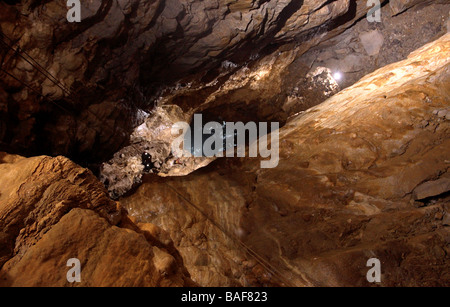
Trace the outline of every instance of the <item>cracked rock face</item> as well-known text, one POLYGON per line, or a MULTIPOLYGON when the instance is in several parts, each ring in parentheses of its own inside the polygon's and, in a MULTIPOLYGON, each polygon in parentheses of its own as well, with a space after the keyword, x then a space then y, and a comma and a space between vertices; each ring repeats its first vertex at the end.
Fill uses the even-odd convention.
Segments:
POLYGON ((67 259, 78 257, 83 265, 82 286, 368 286, 366 260, 376 257, 383 262, 383 286, 436 286, 449 284, 450 226, 449 199, 449 33, 449 1, 382 0, 382 23, 371 23, 366 20, 367 0, 207 0, 132 0, 82 1, 82 23, 67 23, 65 1, 0 1, 0 152, 0 178, 0 286, 66 286, 67 259), (171 151, 173 123, 190 122, 195 113, 201 113, 207 121, 280 122, 280 163, 276 169, 261 169, 259 159, 174 158, 171 151), (100 181, 84 166, 98 173, 100 181))
MULTIPOLYGON (((216 77, 205 80, 199 75, 190 82, 179 82, 161 92, 151 116, 147 118, 146 123, 136 128, 131 137, 131 145, 140 149, 129 152, 128 147, 117 154, 134 166, 148 146, 147 142, 153 143, 157 139, 169 147, 174 138, 170 133, 170 127, 177 121, 190 122, 193 113, 201 113, 208 118, 217 121, 277 121, 283 124, 290 118, 325 100, 351 84, 380 65, 386 65, 404 57, 431 37, 441 35, 446 32, 445 19, 449 12, 448 5, 436 5, 408 11, 395 19, 390 18, 392 11, 388 5, 381 9, 383 19, 381 24, 371 24, 365 19, 359 20, 355 25, 333 38, 328 39, 309 50, 308 41, 304 45, 288 48, 280 48, 264 56, 259 56, 243 64, 227 60, 222 63, 216 77), (177 110, 169 120, 167 113, 169 109, 177 110), (418 39, 414 35, 418 30, 424 38, 418 39)), ((140 183, 142 175, 150 172, 135 168, 131 170, 115 158, 102 167, 102 181, 107 183, 112 197, 119 197, 140 183)), ((172 176, 185 175, 208 164, 213 159, 173 159, 163 150, 165 154, 152 153, 152 158, 159 157, 158 166, 151 171, 162 176, 172 176)))
POLYGON ((357 7, 346 0, 329 2, 325 0, 285 1, 276 0, 262 1, 257 0, 233 1, 173 0, 141 1, 137 0, 81 1, 81 23, 70 23, 66 20, 67 8, 64 1, 47 1, 43 3, 27 0, 12 5, 7 2, 0 2, 0 27, 2 35, 2 66, 9 74, 2 72, 0 92, 0 108, 2 123, 0 135, 3 149, 29 155, 43 154, 67 155, 78 161, 101 162, 128 143, 131 132, 142 119, 136 117, 139 107, 149 111, 153 97, 160 89, 194 73, 216 69, 225 61, 242 64, 265 54, 265 50, 287 43, 303 42, 322 26, 347 14, 359 19, 368 10, 364 1, 357 1, 357 7))
POLYGON ((449 104, 450 33, 411 54, 406 60, 389 65, 371 74, 317 106, 289 120, 280 132, 280 162, 277 168, 264 170, 259 168, 259 162, 250 160, 222 159, 186 177, 165 179, 150 177, 132 194, 119 200, 129 213, 141 222, 151 222, 168 231, 173 239, 194 281, 202 285, 264 285, 327 286, 369 286, 366 277, 366 261, 374 256, 383 263, 382 286, 443 286, 450 282, 449 264, 450 247, 448 179, 450 142, 450 127, 444 113, 449 104))
POLYGON ((193 285, 177 253, 173 250, 171 240, 156 226, 142 223, 138 225, 131 221, 122 210, 119 204, 108 198, 106 191, 89 170, 82 168, 65 158, 36 157, 28 159, 0 153, 0 172, 2 180, 0 191, 0 286, 66 286, 67 260, 74 258, 80 259, 82 269, 82 279, 78 286, 184 286, 193 285))
POLYGON ((179 122, 187 123, 191 120, 188 115, 184 114, 178 106, 170 105, 165 105, 161 107, 156 107, 148 116, 143 123, 134 130, 131 136, 131 145, 127 146, 116 153, 112 159, 102 165, 100 172, 100 180, 104 183, 108 190, 111 197, 116 199, 122 196, 138 185, 142 182, 142 177, 147 174, 157 174, 162 177, 175 176, 184 176, 209 163, 215 159, 204 157, 175 157, 172 153, 172 145, 178 134, 172 134, 172 127, 179 122))
POLYGON ((425 2, 418 6, 418 1, 391 1, 382 8, 383 21, 381 26, 366 25, 364 31, 343 37, 338 34, 354 28, 355 23, 363 23, 368 9, 365 0, 246 1, 161 0, 155 1, 81 1, 81 23, 70 23, 66 20, 67 8, 63 1, 45 1, 26 0, 18 2, 4 1, 0 3, 0 28, 2 36, 0 94, 0 148, 6 151, 31 156, 43 154, 68 156, 77 162, 96 170, 115 153, 130 144, 130 136, 135 128, 143 122, 142 110, 148 113, 162 100, 181 107, 186 114, 189 109, 208 109, 212 113, 237 117, 241 114, 249 114, 245 120, 275 120, 283 122, 291 116, 323 101, 320 87, 313 93, 305 86, 307 73, 319 66, 332 69, 340 68, 349 74, 339 84, 341 88, 349 86, 366 74, 382 66, 399 60, 421 45, 405 43, 403 33, 396 24, 389 25, 389 16, 412 21, 408 28, 417 33, 413 37, 421 37, 420 44, 432 41, 448 18, 448 5, 437 6, 444 1, 425 2), (361 51, 355 44, 356 35, 383 29, 386 24, 392 34, 382 40, 393 46, 385 59, 379 59, 354 56, 361 51), (256 66, 274 66, 265 69, 276 76, 245 82, 240 86, 235 82, 243 75, 254 72, 256 66), (337 36, 336 40, 344 45, 333 53, 318 56, 314 53, 334 43, 330 39, 337 36), (410 14, 416 7, 432 8, 422 14, 410 14), (433 12, 442 12, 445 20, 433 12), (322 43, 326 44, 318 49, 312 48, 322 43), (234 112, 230 111, 228 105, 233 105, 234 112), (230 89, 221 92, 220 87, 230 89))

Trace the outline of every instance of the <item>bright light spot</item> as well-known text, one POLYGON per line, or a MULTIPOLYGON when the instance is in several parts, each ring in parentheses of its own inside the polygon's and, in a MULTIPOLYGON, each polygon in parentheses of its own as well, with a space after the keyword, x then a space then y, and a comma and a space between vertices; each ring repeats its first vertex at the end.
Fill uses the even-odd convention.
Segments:
POLYGON ((267 70, 263 70, 259 71, 256 75, 256 80, 258 80, 258 81, 266 77, 269 73, 269 71, 267 70))
POLYGON ((343 76, 342 73, 338 72, 336 72, 333 74, 333 78, 337 81, 338 81, 342 80, 343 76))
POLYGON ((137 127, 137 132, 139 133, 143 133, 146 129, 146 125, 145 123, 141 125, 142 126, 137 127))

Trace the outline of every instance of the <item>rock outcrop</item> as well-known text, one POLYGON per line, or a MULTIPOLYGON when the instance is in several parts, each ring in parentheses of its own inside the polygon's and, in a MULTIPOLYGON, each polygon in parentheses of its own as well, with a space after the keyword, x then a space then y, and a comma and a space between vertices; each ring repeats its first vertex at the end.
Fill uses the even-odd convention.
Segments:
MULTIPOLYGON (((143 1, 137 0, 81 1, 81 23, 69 23, 66 18, 68 9, 65 1, 45 1, 26 0, 18 2, 4 1, 0 3, 0 19, 2 64, 0 90, 0 149, 28 156, 42 155, 63 155, 92 168, 111 158, 113 154, 128 144, 129 137, 134 128, 143 122, 139 109, 150 112, 160 93, 177 85, 196 83, 202 87, 222 74, 221 67, 242 68, 269 54, 296 49, 286 60, 291 62, 313 47, 338 35, 363 18, 369 9, 366 0, 351 1, 347 0, 326 1, 236 0, 218 1, 188 0, 143 1)), ((260 117, 275 117, 283 119, 327 98, 308 94, 292 80, 301 80, 307 73, 301 63, 296 62, 289 69, 291 77, 272 86, 281 85, 269 100, 252 95, 245 99, 249 91, 235 95, 238 110, 246 107, 260 117)), ((391 1, 391 11, 398 13, 417 5, 418 1, 391 1)), ((202 104, 202 98, 213 89, 207 86, 203 91, 193 93, 188 105, 202 104)), ((437 17, 429 15, 432 28, 446 22, 437 17)), ((231 76, 232 71, 218 78, 217 86, 221 86, 231 76)), ((436 31, 432 29, 420 34, 429 42, 436 31)), ((428 28, 419 22, 428 18, 418 18, 418 22, 413 23, 412 29, 428 28)), ((434 2, 426 1, 434 10, 443 12, 434 2)), ((187 101, 181 96, 175 104, 182 106, 187 101)), ((221 101, 216 101, 219 108, 216 113, 222 111, 221 101)), ((371 70, 383 66, 387 62, 381 62, 371 70)), ((383 16, 391 16, 392 12, 383 12, 383 16)), ((356 76, 355 81, 368 72, 356 76)))
POLYGON ((2 184, 0 191, 0 286, 7 286, 190 286, 195 285, 190 279, 181 259, 171 241, 158 227, 148 224, 137 225, 130 220, 119 204, 109 198, 103 186, 89 170, 82 168, 65 158, 36 157, 28 159, 1 153, 0 158, 0 176, 2 184), (68 259, 78 258, 81 265, 81 282, 70 284, 66 276, 71 267, 67 266, 68 259))
MULTIPOLYGON (((290 118, 322 102, 379 67, 404 59, 407 55, 427 42, 438 38, 447 32, 446 22, 450 7, 443 4, 434 3, 412 10, 408 10, 399 16, 391 17, 392 10, 391 6, 384 6, 380 11, 381 23, 371 23, 364 17, 342 33, 332 38, 333 31, 327 33, 328 38, 311 49, 307 49, 319 42, 312 39, 296 46, 282 47, 264 56, 257 57, 244 65, 224 60, 217 76, 206 82, 200 75, 190 82, 180 82, 161 93, 156 106, 141 125, 135 128, 130 138, 131 145, 116 153, 113 159, 103 164, 100 173, 101 180, 106 183, 111 196, 116 199, 141 182, 142 175, 148 173, 141 162, 142 152, 148 152, 152 158, 152 171, 162 176, 174 176, 185 175, 208 164, 213 159, 175 159, 168 152, 174 138, 171 134, 171 126, 178 121, 191 122, 194 113, 201 113, 206 121, 226 121, 239 122, 278 121, 282 125, 290 118)), ((441 116, 446 117, 446 110, 440 110, 441 116)))
MULTIPOLYGON (((34 155, 44 152, 51 155, 68 155, 80 161, 101 162, 125 145, 132 130, 140 119, 136 117, 137 108, 149 109, 153 105, 152 94, 193 72, 206 71, 219 66, 225 60, 245 62, 267 46, 293 40, 295 35, 309 30, 346 13, 349 8, 349 0, 329 4, 327 0, 315 1, 249 1, 160 0, 156 1, 128 0, 124 1, 81 1, 81 23, 70 23, 66 18, 69 8, 64 1, 48 1, 44 3, 29 0, 11 4, 0 2, 0 23, 2 46, 2 61, 1 109, 4 120, 1 135, 4 150, 34 155)), ((367 9, 361 2, 361 15, 367 9)))
POLYGON ((108 189, 110 197, 116 199, 124 195, 137 186, 142 182, 142 177, 146 174, 153 173, 163 177, 174 176, 183 176, 192 172, 201 167, 208 165, 213 159, 205 157, 194 157, 190 158, 180 157, 174 157, 172 150, 172 145, 178 134, 173 133, 172 129, 176 124, 181 122, 187 124, 190 120, 190 115, 183 112, 180 107, 173 105, 164 105, 161 107, 156 107, 146 119, 143 124, 137 127, 133 132, 130 138, 130 145, 125 147, 115 154, 112 159, 102 164, 100 171, 100 179, 108 189))
POLYGON ((215 1, 193 0, 130 0, 82 1, 81 23, 68 23, 65 1, 0 1, 0 153, 0 173, 0 286, 371 286, 366 277, 370 257, 381 260, 382 286, 438 286, 450 284, 450 198, 449 194, 450 104, 450 25, 448 1, 382 0, 382 23, 373 23, 364 18, 369 9, 366 0, 237 0, 215 1), (280 121, 280 162, 275 169, 261 169, 260 159, 175 159, 170 152, 172 124, 179 120, 190 122, 194 113, 200 113, 209 121, 280 121), (68 259, 80 259, 81 283, 70 283, 67 279, 68 259), (99 181, 90 170, 101 170, 99 181))
POLYGON ((291 119, 280 131, 280 164, 275 169, 260 169, 259 159, 222 159, 184 178, 146 178, 143 185, 131 195, 120 200, 122 204, 139 222, 151 222, 169 232, 193 279, 202 285, 254 285, 269 284, 305 286, 369 286, 366 276, 368 259, 379 258, 382 266, 382 286, 441 286, 450 284, 450 245, 448 179, 450 143, 450 122, 440 112, 449 108, 450 33, 411 54, 407 59, 378 70, 314 108, 291 119))

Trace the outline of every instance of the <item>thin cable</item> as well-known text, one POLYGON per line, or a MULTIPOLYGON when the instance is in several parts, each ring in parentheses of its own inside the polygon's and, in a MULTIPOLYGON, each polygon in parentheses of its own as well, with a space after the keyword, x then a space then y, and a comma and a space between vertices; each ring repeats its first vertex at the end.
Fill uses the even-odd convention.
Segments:
POLYGON ((201 214, 216 227, 223 233, 233 241, 238 244, 245 249, 247 253, 251 256, 265 269, 272 275, 279 279, 285 286, 292 287, 294 286, 290 281, 285 278, 281 272, 280 272, 267 261, 257 253, 254 251, 243 242, 225 230, 222 226, 217 223, 205 213, 201 209, 180 193, 173 187, 166 182, 163 183, 173 191, 182 199, 190 205, 201 214))
MULTIPOLYGON (((76 105, 76 102, 71 98, 72 94, 70 90, 55 77, 43 67, 35 60, 24 50, 19 46, 15 49, 1 38, 0 42, 22 58, 28 63, 35 69, 43 75, 55 85, 59 87, 67 96, 62 99, 67 102, 72 107, 76 105), (25 54, 29 59, 22 55, 25 54), (34 62, 35 64, 31 63, 34 62)), ((60 105, 55 101, 49 97, 45 97, 38 91, 29 85, 22 81, 17 78, 10 73, 5 70, 6 69, 1 68, 2 72, 3 71, 11 77, 19 82, 24 86, 37 94, 45 99, 47 99, 57 106, 70 114, 75 115, 74 113, 68 110, 60 105)), ((89 113, 95 117, 100 124, 107 128, 107 129, 111 134, 111 136, 115 135, 117 130, 118 126, 110 126, 101 119, 92 111, 88 107, 84 110, 89 113)), ((81 121, 85 123, 99 134, 103 132, 91 126, 87 121, 88 119, 85 120, 81 119, 81 121)), ((4 34, 5 33, 0 32, 0 36, 7 38, 12 44, 13 40, 4 34)), ((3 58, 5 59, 7 58, 8 50, 3 58)), ((2 58, 2 67, 4 63, 2 58)))
POLYGON ((48 97, 44 97, 41 93, 29 85, 22 81, 18 78, 13 75, 1 67, 0 68, 1 72, 2 71, 12 78, 21 83, 21 84, 29 89, 38 95, 44 98, 45 99, 47 99, 53 103, 60 108, 69 113, 71 113, 70 111, 60 105, 55 101, 48 97))
MULTIPOLYGON (((286 280, 281 273, 263 258, 244 243, 224 229, 184 196, 171 186, 169 184, 165 183, 169 188, 173 190, 176 194, 193 207, 210 221, 215 226, 233 241, 243 247, 247 252, 251 256, 272 275, 278 277, 279 280, 286 285, 292 286, 290 281, 286 280)), ((29 64, 69 96, 72 95, 71 91, 29 55, 19 45, 16 50, 2 39, 0 39, 1 42, 16 54, 22 58, 29 64), (25 54, 29 59, 22 55, 25 54)), ((34 92, 39 96, 50 101, 60 108, 69 113, 72 113, 60 105, 55 101, 48 97, 44 97, 42 94, 32 87, 19 79, 1 67, 0 68, 1 70, 27 88, 34 92)), ((88 109, 85 110, 92 114, 101 122, 97 115, 92 112, 88 109)), ((3 33, 0 32, 1 35, 12 42, 10 38, 3 33)), ((112 128, 110 132, 115 132, 112 128)), ((7 52, 5 56, 6 59, 7 52)))
MULTIPOLYGON (((68 95, 70 96, 72 94, 70 90, 55 77, 43 67, 35 60, 24 50, 19 46, 18 45, 16 50, 14 47, 5 42, 2 38, 0 41, 1 42, 5 45, 12 50, 43 75, 62 90, 68 95), (25 54, 29 59, 22 55, 25 54), (35 63, 31 63, 31 62, 31 61, 35 63)), ((0 32, 2 36, 7 38, 11 43, 13 41, 12 40, 4 34, 0 32)))
MULTIPOLYGON (((24 86, 29 89, 35 93, 39 96, 51 102, 60 108, 73 116, 74 116, 74 112, 71 111, 65 108, 49 97, 45 96, 35 89, 10 73, 1 67, 0 66, 0 70, 4 72, 9 76, 19 82, 24 86)), ((87 108, 87 109, 84 110, 86 111, 94 116, 99 122, 99 123, 105 125, 102 127, 106 127, 112 134, 113 135, 115 134, 116 130, 112 128, 112 127, 105 124, 97 115, 87 108)), ((93 130, 99 134, 103 131, 98 130, 95 126, 86 125, 93 129, 93 130)), ((81 121, 86 123, 86 121, 82 119, 80 119, 81 121)), ((64 98, 65 101, 67 101, 67 98, 64 98)))
POLYGON ((50 78, 49 75, 52 76, 49 72, 44 69, 46 71, 44 72, 34 65, 30 60, 26 58, 17 50, 8 45, 8 44, 1 39, 0 38, 0 43, 2 43, 12 50, 14 51, 14 53, 18 55, 28 63, 35 69, 40 73, 46 78, 51 81, 54 85, 58 86, 65 94, 70 95, 71 95, 70 91, 67 90, 58 80, 50 78))
MULTIPOLYGON (((50 73, 44 68, 21 48, 15 49, 4 41, 3 39, 0 39, 0 42, 7 46, 11 50, 16 54, 17 54, 27 62, 34 68, 42 74, 54 84, 60 88, 64 92, 71 97, 72 93, 50 73), (30 59, 25 58, 21 53, 26 54, 30 59), (45 72, 40 70, 36 65, 38 66, 42 68, 45 72), (33 62, 37 64, 35 65, 29 61, 33 61, 33 62), (48 77, 51 76, 52 78, 48 77)), ((72 114, 74 113, 62 107, 49 97, 44 97, 43 95, 33 88, 17 78, 2 68, 3 71, 16 80, 39 95, 49 100, 53 103, 59 107, 72 114)), ((86 111, 91 114, 102 124, 104 123, 97 115, 88 108, 87 107, 86 111)), ((69 97, 64 97, 65 101, 69 102, 69 105, 75 105, 76 103, 69 97)), ((114 134, 116 130, 109 126, 105 124, 105 125, 112 134, 114 134)), ((1 34, 5 37, 12 41, 12 40, 2 33, 1 34)), ((101 132, 95 129, 97 133, 101 132)), ((6 58, 7 53, 4 57, 6 58)))

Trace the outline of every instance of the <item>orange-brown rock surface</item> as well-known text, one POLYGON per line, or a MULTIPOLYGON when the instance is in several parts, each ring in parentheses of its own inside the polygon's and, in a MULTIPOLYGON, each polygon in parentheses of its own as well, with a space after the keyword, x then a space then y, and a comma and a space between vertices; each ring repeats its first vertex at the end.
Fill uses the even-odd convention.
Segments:
MULTIPOLYGON (((315 107, 304 112, 316 92, 302 92, 300 74, 314 68, 297 61, 310 47, 343 31, 367 11, 366 1, 305 1, 298 7, 294 1, 226 1, 227 10, 203 1, 159 1, 148 3, 137 1, 112 1, 109 5, 90 3, 83 9, 90 21, 85 28, 67 25, 54 32, 49 20, 67 9, 51 0, 45 7, 23 5, 2 10, 1 29, 66 84, 81 91, 93 101, 78 99, 77 112, 62 115, 46 108, 20 84, 10 78, 2 79, 0 92, 2 117, 0 136, 14 152, 45 140, 52 144, 51 152, 71 152, 72 148, 88 157, 93 150, 102 158, 106 149, 95 146, 98 142, 110 150, 127 137, 122 130, 135 123, 121 112, 122 98, 134 85, 129 83, 113 92, 117 81, 153 83, 141 72, 167 53, 156 53, 154 46, 164 46, 177 55, 159 64, 164 68, 169 62, 194 68, 211 60, 220 61, 249 45, 245 41, 259 37, 258 46, 262 48, 272 39, 278 43, 305 38, 304 44, 286 45, 241 65, 226 60, 220 71, 199 73, 197 86, 181 85, 157 102, 162 105, 177 104, 188 115, 196 111, 232 118, 241 113, 239 120, 278 120, 288 122, 280 131, 280 164, 274 169, 261 169, 259 159, 219 159, 185 177, 167 178, 146 175, 141 186, 115 202, 109 198, 106 190, 92 173, 65 158, 43 156, 28 158, 0 153, 0 286, 299 286, 371 286, 366 277, 368 259, 377 258, 381 261, 382 279, 380 286, 441 286, 450 284, 450 172, 450 33, 414 52, 405 60, 379 69, 315 107), (81 261, 81 283, 69 283, 66 277, 68 259, 77 258, 81 261), (326 36, 309 33, 333 17, 326 36), (54 38, 54 46, 40 49, 35 46, 54 38), (104 85, 111 90, 105 98, 97 91, 104 85), (61 67, 53 59, 59 56, 65 60, 61 67), (35 124, 44 118, 56 121, 35 124), (14 28, 15 21, 28 26, 14 28), (176 3, 186 3, 182 9, 176 3)), ((6 68, 27 81, 36 80, 36 89, 48 97, 58 99, 66 95, 21 61, 9 54, 6 68)), ((385 41, 394 44, 396 37, 381 37, 385 32, 363 27, 365 40, 355 42, 359 32, 342 36, 349 38, 349 46, 364 42, 370 45, 370 36, 376 38, 381 63, 385 41)), ((419 1, 390 1, 393 14, 402 12, 419 1)), ((351 58, 344 65, 350 72, 359 67, 351 58)), ((372 46, 357 46, 366 50, 368 59, 373 60, 372 46)), ((322 45, 320 51, 340 54, 340 46, 332 52, 322 45)), ((432 29, 423 33, 441 34, 444 29, 432 29)), ((156 69, 150 79, 165 74, 156 69)), ((306 59, 316 59, 316 54, 309 54, 306 59)), ((178 72, 173 66, 168 72, 178 72)))
POLYGON ((0 286, 180 286, 193 285, 183 264, 172 243, 157 226, 147 224, 136 225, 126 215, 117 203, 108 198, 106 190, 89 170, 82 168, 65 158, 36 157, 27 159, 2 153, 0 157, 0 177, 2 183, 0 189, 0 286), (81 282, 72 284, 68 282, 66 275, 70 268, 66 262, 73 258, 79 259, 81 264, 81 282))
POLYGON ((0 1, 0 29, 2 68, 9 73, 1 71, 0 94, 0 116, 6 123, 0 126, 0 141, 5 143, 3 150, 32 154, 69 155, 74 158, 99 162, 125 144, 134 124, 136 108, 149 108, 153 103, 151 97, 159 88, 177 82, 179 78, 201 70, 203 74, 220 66, 223 61, 235 56, 236 61, 245 62, 271 44, 282 44, 301 37, 320 25, 344 15, 351 10, 350 19, 358 19, 367 12, 366 0, 358 0, 350 9, 350 0, 329 1, 323 0, 287 1, 275 0, 235 0, 215 1, 193 0, 167 0, 145 1, 137 0, 81 1, 81 23, 70 23, 66 18, 69 9, 65 1, 53 0, 44 3, 35 0, 22 2, 0 1), (36 114, 47 114, 44 118, 36 114))
POLYGON ((382 19, 381 23, 368 23, 364 17, 370 8, 367 0, 222 0, 163 0, 147 1, 135 0, 81 1, 81 23, 72 23, 67 20, 67 1, 54 0, 44 1, 0 1, 0 51, 2 68, 0 72, 0 150, 27 156, 46 155, 64 155, 85 166, 102 163, 126 145, 133 128, 143 121, 141 109, 148 113, 166 92, 179 87, 190 89, 184 93, 179 91, 173 102, 186 111, 206 102, 212 113, 263 120, 273 118, 284 122, 287 117, 323 101, 328 95, 321 94, 321 85, 311 91, 306 75, 312 66, 325 63, 331 69, 339 68, 347 75, 340 85, 348 86, 375 69, 403 58, 407 54, 445 32, 449 8, 448 1, 383 0, 382 19), (205 101, 210 94, 240 75, 243 69, 266 64, 265 56, 284 53, 267 73, 276 74, 283 68, 282 78, 274 77, 264 94, 251 82, 205 101), (377 48, 361 48, 359 34, 371 45, 374 40, 364 34, 380 31, 377 48), (342 32, 351 32, 357 23, 364 23, 365 27, 342 36, 342 32), (369 56, 364 50, 382 50, 381 55, 369 56), (298 59, 308 50, 312 51, 305 61, 298 59), (230 100, 235 106, 231 112, 226 108, 230 100), (318 49, 313 48, 321 43, 325 44, 318 49))
POLYGON ((275 169, 260 169, 259 159, 222 159, 184 178, 146 178, 144 184, 132 194, 121 199, 121 203, 139 222, 150 222, 169 232, 194 281, 202 285, 267 285, 271 284, 305 286, 369 286, 366 263, 371 258, 379 258, 382 266, 382 286, 442 286, 450 284, 449 178, 450 124, 447 116, 450 106, 450 33, 412 53, 406 60, 381 68, 323 103, 292 119, 280 130, 280 163, 275 169))

